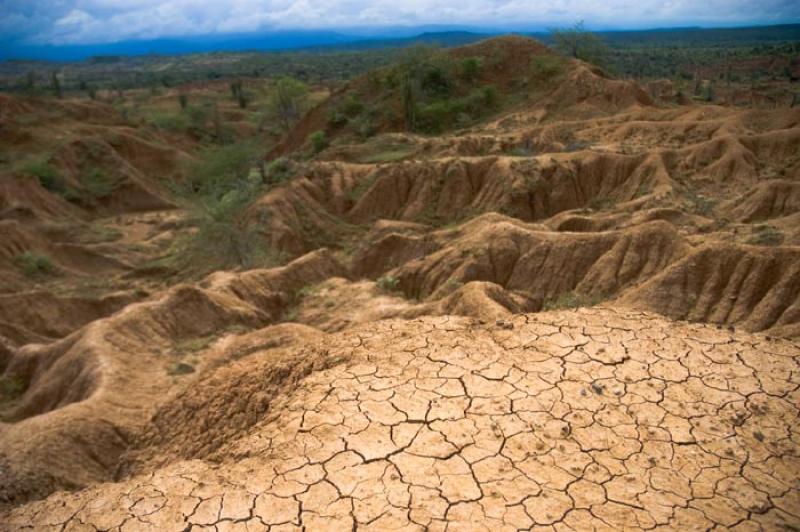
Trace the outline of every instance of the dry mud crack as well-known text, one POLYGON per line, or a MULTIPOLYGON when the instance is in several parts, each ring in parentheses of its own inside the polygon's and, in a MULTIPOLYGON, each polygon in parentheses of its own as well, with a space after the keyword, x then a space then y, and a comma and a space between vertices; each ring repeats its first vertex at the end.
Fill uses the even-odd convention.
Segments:
POLYGON ((343 361, 306 377, 271 409, 271 414, 221 451, 224 462, 178 461, 152 473, 71 493, 62 492, 12 510, 0 519, 6 530, 529 530, 721 529, 771 530, 800 528, 799 349, 793 342, 668 321, 650 314, 604 308, 520 316, 499 325, 452 317, 383 321, 326 337, 327 354, 343 361))

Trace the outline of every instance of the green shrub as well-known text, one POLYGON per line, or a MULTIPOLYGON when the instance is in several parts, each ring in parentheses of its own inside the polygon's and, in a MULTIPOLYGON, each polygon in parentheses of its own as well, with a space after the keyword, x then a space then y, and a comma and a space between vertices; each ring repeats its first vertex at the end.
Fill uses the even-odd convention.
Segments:
POLYGON ((23 167, 22 171, 27 174, 37 178, 42 187, 52 192, 59 194, 64 194, 67 188, 63 179, 55 168, 45 160, 30 162, 23 167))
POLYGON ((333 127, 340 127, 346 125, 349 121, 348 115, 337 109, 333 109, 329 114, 328 120, 328 124, 333 127))
POLYGON ((348 98, 341 104, 340 110, 344 115, 350 118, 354 117, 359 114, 365 109, 364 104, 360 100, 355 94, 350 94, 348 98))
POLYGON ((376 284, 379 290, 383 292, 389 293, 393 292, 397 290, 399 286, 399 280, 391 275, 385 275, 377 278, 376 284))
POLYGON ((268 164, 266 168, 264 176, 266 184, 272 185, 281 183, 288 180, 292 174, 292 169, 290 161, 285 157, 279 157, 268 164))
POLYGON ((172 376, 177 376, 189 374, 196 372, 195 367, 190 364, 183 362, 177 362, 170 367, 167 371, 168 374, 172 376))
POLYGON ((187 130, 191 125, 190 115, 186 113, 165 113, 157 112, 151 114, 145 118, 145 121, 151 125, 157 128, 172 132, 178 132, 187 130))
POLYGON ((25 392, 25 384, 22 378, 11 376, 0 376, 0 404, 12 401, 20 397, 25 392))
POLYGON ((756 227, 754 233, 748 241, 749 244, 763 246, 778 246, 782 244, 784 240, 784 235, 779 230, 772 226, 766 225, 761 225, 756 227))
POLYGON ((15 261, 19 269, 26 275, 30 277, 37 277, 51 275, 55 274, 57 270, 50 258, 44 255, 29 251, 27 251, 15 257, 15 261))
POLYGON ((537 55, 531 61, 531 69, 535 77, 542 79, 546 79, 551 78, 559 74, 563 70, 564 64, 564 60, 558 56, 548 55, 537 55))
POLYGON ((577 293, 573 291, 569 291, 560 294, 554 298, 549 299, 544 302, 543 310, 548 311, 553 310, 576 309, 582 307, 589 307, 597 305, 603 300, 602 296, 597 294, 593 295, 586 295, 577 293))
POLYGON ((197 158, 186 166, 187 180, 177 187, 179 195, 185 197, 204 198, 210 195, 215 196, 214 201, 239 185, 238 181, 247 177, 251 168, 255 166, 261 152, 261 148, 257 142, 244 142, 227 145, 207 147, 199 152, 197 158))
POLYGON ((430 97, 441 98, 449 96, 452 87, 452 83, 446 71, 441 67, 437 65, 430 65, 423 73, 421 77, 420 84, 421 89, 430 97))
POLYGON ((437 100, 431 103, 417 106, 416 111, 416 126, 418 130, 427 133, 439 133, 456 125, 463 126, 465 121, 464 115, 471 121, 484 114, 495 106, 497 101, 497 90, 492 86, 473 89, 467 96, 460 98, 437 100))
POLYGON ((319 153, 326 148, 328 144, 326 136, 324 131, 318 130, 310 135, 309 139, 311 143, 313 153, 315 154, 319 153))
POLYGON ((89 193, 94 197, 99 199, 108 197, 117 186, 118 180, 111 176, 101 169, 97 168, 92 168, 81 175, 81 182, 89 193))
POLYGON ((481 57, 469 57, 462 60, 461 65, 461 76, 465 81, 470 83, 475 81, 479 74, 482 63, 481 57))
POLYGON ((717 202, 716 200, 707 198, 692 191, 687 191, 687 198, 689 205, 689 211, 694 214, 706 217, 713 215, 717 202))
POLYGON ((189 178, 172 188, 176 201, 190 213, 196 230, 177 239, 165 260, 184 276, 192 277, 202 275, 212 271, 243 267, 252 268, 272 264, 280 259, 266 247, 263 234, 266 230, 266 218, 244 219, 244 213, 265 190, 261 179, 250 171, 260 153, 257 143, 212 147, 202 151, 197 161, 189 165, 189 178))

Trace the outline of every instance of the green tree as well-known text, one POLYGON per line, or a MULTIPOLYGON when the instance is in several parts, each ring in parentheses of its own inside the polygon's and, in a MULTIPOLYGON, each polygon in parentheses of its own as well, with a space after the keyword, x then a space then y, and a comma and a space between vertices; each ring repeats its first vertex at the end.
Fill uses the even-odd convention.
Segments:
POLYGON ((307 103, 308 95, 308 90, 306 85, 302 82, 296 79, 288 77, 284 77, 277 81, 274 92, 270 101, 270 105, 271 111, 285 129, 289 129, 293 123, 299 119, 307 103))
POLYGON ((320 152, 327 147, 328 144, 325 133, 322 129, 311 134, 309 138, 312 146, 313 153, 316 154, 320 152))
POLYGON ((60 82, 57 71, 51 71, 51 86, 53 91, 57 98, 62 98, 63 95, 60 82))
POLYGON ((563 54, 576 59, 599 65, 604 63, 609 52, 608 48, 602 39, 597 35, 586 30, 582 20, 567 28, 556 28, 551 30, 551 34, 554 48, 563 54))

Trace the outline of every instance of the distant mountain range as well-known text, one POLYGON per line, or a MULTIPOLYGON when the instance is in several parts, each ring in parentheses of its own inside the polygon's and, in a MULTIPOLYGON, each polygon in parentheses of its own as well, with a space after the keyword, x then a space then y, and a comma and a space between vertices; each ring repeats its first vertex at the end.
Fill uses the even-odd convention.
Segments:
MULTIPOLYGON (((417 43, 434 43, 444 46, 458 46, 498 34, 513 32, 532 36, 544 40, 548 39, 548 33, 528 31, 524 28, 473 28, 463 29, 438 26, 411 28, 387 28, 359 34, 323 30, 279 31, 266 33, 214 35, 124 41, 113 43, 70 45, 34 45, 15 42, 0 42, 0 61, 16 60, 79 61, 98 56, 172 55, 221 51, 340 50, 370 49, 406 46, 417 43)), ((755 42, 800 41, 800 23, 775 26, 758 26, 738 28, 673 28, 649 30, 603 31, 598 33, 612 44, 655 44, 687 42, 713 44, 740 41, 755 42)))

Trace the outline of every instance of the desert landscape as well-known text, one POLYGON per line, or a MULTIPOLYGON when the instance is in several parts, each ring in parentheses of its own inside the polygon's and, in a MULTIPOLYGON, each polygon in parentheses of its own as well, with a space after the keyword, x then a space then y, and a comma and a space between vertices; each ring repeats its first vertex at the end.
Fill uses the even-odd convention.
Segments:
POLYGON ((54 97, 8 92, 0 95, 0 530, 33 530, 795 530, 800 528, 800 113, 789 80, 755 84, 623 78, 524 36, 501 36, 441 49, 413 48, 342 83, 294 83, 287 78, 216 80, 54 97))

